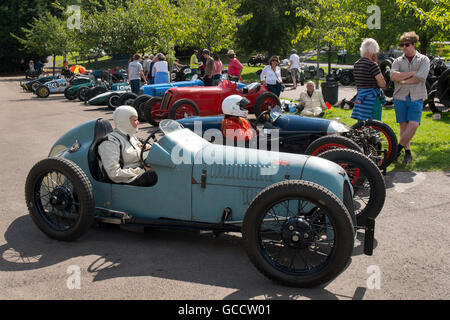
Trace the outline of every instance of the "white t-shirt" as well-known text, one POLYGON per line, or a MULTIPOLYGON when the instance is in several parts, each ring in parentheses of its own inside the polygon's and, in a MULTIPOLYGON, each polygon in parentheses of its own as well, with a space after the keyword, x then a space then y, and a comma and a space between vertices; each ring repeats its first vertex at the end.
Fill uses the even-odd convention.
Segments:
POLYGON ((261 73, 261 78, 260 76, 261 81, 266 81, 266 84, 274 85, 278 82, 282 83, 281 72, 280 66, 279 68, 277 65, 275 72, 272 69, 270 65, 267 65, 263 70, 261 73))
POLYGON ((130 62, 128 68, 128 76, 129 80, 137 80, 141 78, 140 75, 140 71, 144 70, 143 69, 142 65, 137 60, 133 60, 135 61, 130 62))
POLYGON ((168 72, 168 65, 167 61, 158 61, 153 65, 153 69, 155 70, 154 74, 156 75, 157 72, 168 72))
POLYGON ((292 63, 291 69, 296 69, 300 68, 300 59, 298 55, 296 54, 292 54, 289 59, 289 60, 293 62, 292 63))

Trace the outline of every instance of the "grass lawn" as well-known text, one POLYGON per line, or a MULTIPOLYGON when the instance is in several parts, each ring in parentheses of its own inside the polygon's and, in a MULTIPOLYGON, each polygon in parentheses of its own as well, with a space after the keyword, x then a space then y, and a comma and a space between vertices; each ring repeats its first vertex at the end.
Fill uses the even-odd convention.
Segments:
MULTIPOLYGON (((409 165, 402 165, 401 162, 404 156, 399 157, 400 161, 391 165, 387 171, 446 171, 450 170, 450 114, 443 114, 441 120, 432 120, 432 112, 424 111, 422 119, 422 123, 412 141, 411 147, 413 156, 413 162, 409 165)), ((334 108, 326 112, 325 117, 329 119, 340 118, 341 121, 349 125, 353 125, 356 121, 350 117, 352 110, 346 110, 338 108, 334 108)), ((384 108, 382 118, 383 122, 387 123, 397 134, 397 139, 399 139, 399 127, 396 121, 394 108, 384 108)))

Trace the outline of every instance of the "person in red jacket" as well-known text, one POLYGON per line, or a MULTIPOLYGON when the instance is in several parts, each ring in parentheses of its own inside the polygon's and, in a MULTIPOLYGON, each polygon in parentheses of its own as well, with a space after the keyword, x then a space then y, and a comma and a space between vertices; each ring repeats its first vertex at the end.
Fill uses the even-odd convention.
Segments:
POLYGON ((256 133, 253 129, 250 123, 247 119, 248 114, 248 110, 243 109, 251 102, 249 100, 239 95, 233 95, 228 97, 223 101, 222 106, 222 111, 224 115, 224 118, 222 122, 222 133, 224 137, 228 140, 241 141, 250 141, 254 137, 256 133))

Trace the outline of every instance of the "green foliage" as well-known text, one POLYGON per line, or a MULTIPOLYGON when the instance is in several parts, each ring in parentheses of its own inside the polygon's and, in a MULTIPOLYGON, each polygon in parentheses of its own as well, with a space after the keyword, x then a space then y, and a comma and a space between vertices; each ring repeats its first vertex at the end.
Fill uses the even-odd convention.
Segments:
MULTIPOLYGON (((303 22, 293 15, 285 15, 286 11, 294 12, 296 7, 296 1, 288 0, 242 0, 242 4, 238 11, 238 15, 249 15, 249 18, 239 27, 235 37, 235 43, 240 52, 249 54, 256 53, 264 53, 269 56, 276 55, 286 56, 292 48, 291 41, 303 26, 303 22)), ((295 48, 299 48, 302 44, 297 44, 295 48)))
POLYGON ((238 1, 228 0, 180 0, 176 2, 180 5, 178 9, 180 22, 182 26, 182 30, 181 37, 182 41, 185 46, 190 46, 217 52, 230 47, 233 41, 233 37, 239 25, 243 23, 248 17, 244 16, 238 17, 236 13, 240 5, 238 1))
POLYGON ((22 27, 22 30, 25 36, 22 38, 13 34, 11 35, 17 39, 24 49, 39 54, 40 56, 57 55, 65 55, 74 50, 73 41, 74 36, 73 31, 68 29, 65 20, 60 19, 56 16, 52 16, 48 11, 37 18, 33 18, 33 20, 30 24, 29 28, 22 27))

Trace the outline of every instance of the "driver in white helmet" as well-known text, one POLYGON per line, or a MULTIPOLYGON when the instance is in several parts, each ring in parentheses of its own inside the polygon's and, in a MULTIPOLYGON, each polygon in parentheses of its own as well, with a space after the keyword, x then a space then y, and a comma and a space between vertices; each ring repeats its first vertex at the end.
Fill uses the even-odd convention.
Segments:
POLYGON ((250 123, 247 119, 248 114, 248 110, 243 108, 251 102, 247 99, 239 95, 231 95, 225 99, 222 103, 222 111, 224 115, 224 119, 222 122, 222 134, 228 139, 232 139, 235 141, 247 141, 251 140, 254 136, 255 132, 252 127, 250 123))
MULTIPOLYGON (((140 156, 143 146, 141 142, 137 139, 135 135, 138 131, 138 115, 135 109, 130 106, 120 106, 114 112, 113 117, 115 125, 114 131, 108 134, 103 142, 98 145, 99 165, 113 183, 123 183, 138 186, 151 186, 157 183, 157 177, 156 173, 142 163, 140 156)), ((146 145, 145 150, 151 149, 149 145, 146 145)))

